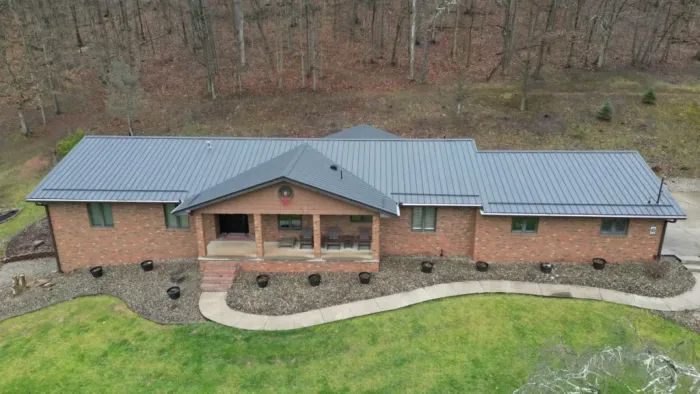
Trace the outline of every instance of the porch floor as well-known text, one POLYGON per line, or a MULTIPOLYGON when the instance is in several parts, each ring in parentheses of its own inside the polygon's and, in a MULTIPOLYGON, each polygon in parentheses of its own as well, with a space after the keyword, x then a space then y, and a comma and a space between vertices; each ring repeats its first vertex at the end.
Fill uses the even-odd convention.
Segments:
MULTIPOLYGON (((213 240, 207 246, 207 257, 257 258, 256 244, 255 241, 230 240, 213 240)), ((282 248, 277 245, 277 242, 264 242, 264 260, 285 260, 289 259, 300 260, 314 259, 314 254, 312 249, 300 249, 298 243, 292 248, 282 248)), ((348 248, 334 249, 328 250, 322 247, 322 259, 351 259, 372 260, 372 254, 371 250, 357 250, 357 248, 348 248)))

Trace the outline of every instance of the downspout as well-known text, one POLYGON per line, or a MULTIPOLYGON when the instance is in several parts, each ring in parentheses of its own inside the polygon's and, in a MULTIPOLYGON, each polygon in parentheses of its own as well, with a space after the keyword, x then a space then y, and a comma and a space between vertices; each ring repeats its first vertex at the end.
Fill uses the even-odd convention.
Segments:
POLYGON ((678 220, 674 219, 672 220, 665 220, 662 229, 661 237, 657 254, 657 260, 660 261, 661 259, 662 250, 665 238, 666 231, 667 225, 669 222, 674 223, 678 220))
POLYGON ((47 204, 41 203, 36 204, 40 206, 44 206, 46 215, 48 220, 49 227, 51 236, 54 246, 56 254, 57 272, 61 273, 63 272, 61 266, 58 250, 58 246, 56 242, 52 221, 49 208, 47 204))

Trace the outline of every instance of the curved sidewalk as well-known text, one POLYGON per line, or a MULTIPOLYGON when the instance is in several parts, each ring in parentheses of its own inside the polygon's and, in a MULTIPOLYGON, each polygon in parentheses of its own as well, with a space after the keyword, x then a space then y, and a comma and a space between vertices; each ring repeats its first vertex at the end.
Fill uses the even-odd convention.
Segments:
POLYGON ((411 291, 293 314, 281 316, 256 315, 232 310, 226 303, 226 292, 205 292, 201 294, 199 305, 200 311, 205 318, 224 325, 241 329, 277 331, 308 327, 401 308, 431 300, 469 294, 487 294, 492 293, 515 294, 597 300, 654 310, 667 311, 680 311, 700 308, 700 273, 693 273, 697 283, 690 291, 674 297, 662 298, 641 296, 612 290, 581 286, 510 281, 469 281, 440 284, 416 289, 411 291))

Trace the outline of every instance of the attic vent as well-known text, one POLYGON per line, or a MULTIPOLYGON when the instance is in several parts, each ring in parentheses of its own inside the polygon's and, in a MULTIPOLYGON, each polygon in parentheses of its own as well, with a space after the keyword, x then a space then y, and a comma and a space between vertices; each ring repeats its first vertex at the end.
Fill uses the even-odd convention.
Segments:
POLYGON ((337 171, 338 170, 338 166, 334 164, 330 166, 330 169, 334 171, 337 171))

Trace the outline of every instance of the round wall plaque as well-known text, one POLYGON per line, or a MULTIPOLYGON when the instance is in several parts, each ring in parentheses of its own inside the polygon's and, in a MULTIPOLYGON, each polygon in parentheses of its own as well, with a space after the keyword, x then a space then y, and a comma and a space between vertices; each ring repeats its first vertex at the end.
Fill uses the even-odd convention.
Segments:
POLYGON ((281 186, 278 190, 278 197, 283 205, 288 205, 291 203, 293 196, 293 191, 290 186, 283 185, 285 186, 281 186))

